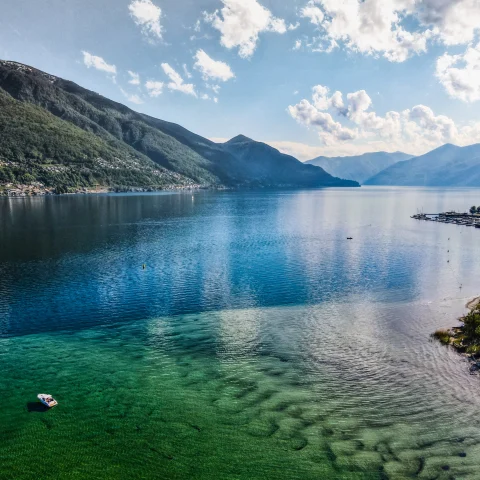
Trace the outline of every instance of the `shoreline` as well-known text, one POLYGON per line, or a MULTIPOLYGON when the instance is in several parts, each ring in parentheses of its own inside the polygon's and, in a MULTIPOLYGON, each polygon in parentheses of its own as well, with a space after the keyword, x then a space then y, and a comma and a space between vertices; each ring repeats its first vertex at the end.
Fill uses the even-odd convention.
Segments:
POLYGON ((40 197, 55 196, 90 195, 94 194, 131 193, 180 192, 207 190, 226 190, 226 187, 215 187, 203 185, 189 185, 181 186, 169 185, 164 188, 148 187, 114 187, 80 188, 70 192, 58 193, 51 189, 32 189, 29 187, 0 191, 0 198, 21 198, 40 197))
POLYGON ((480 361, 477 361, 477 357, 480 353, 480 333, 479 329, 480 323, 480 295, 468 301, 465 306, 469 311, 458 319, 461 325, 454 327, 439 329, 432 334, 431 338, 437 340, 443 345, 453 347, 457 352, 467 356, 471 363, 470 370, 470 374, 475 375, 480 371, 480 361))
POLYGON ((466 308, 472 311, 479 305, 480 301, 480 296, 478 296, 469 301, 465 306, 466 306, 466 308))

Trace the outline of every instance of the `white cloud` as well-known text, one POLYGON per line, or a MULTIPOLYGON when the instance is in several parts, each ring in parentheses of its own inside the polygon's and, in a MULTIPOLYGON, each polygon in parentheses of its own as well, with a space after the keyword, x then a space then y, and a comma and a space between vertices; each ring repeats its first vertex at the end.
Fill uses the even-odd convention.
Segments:
POLYGON ((300 14, 301 18, 308 18, 312 24, 319 26, 323 21, 325 16, 322 10, 317 6, 316 6, 314 1, 312 0, 303 8, 301 9, 300 14))
POLYGON ((163 82, 148 80, 145 84, 145 86, 148 92, 149 96, 153 97, 157 97, 161 95, 163 92, 164 84, 163 82))
POLYGON ((122 93, 127 99, 130 102, 139 105, 144 103, 140 96, 136 94, 130 94, 121 88, 120 89, 122 93))
POLYGON ((293 50, 300 50, 302 46, 302 41, 301 39, 297 39, 295 42, 295 44, 293 48, 293 50))
POLYGON ((300 124, 310 127, 314 127, 317 131, 320 138, 324 144, 329 145, 334 144, 340 141, 352 140, 359 135, 356 131, 344 126, 339 122, 335 121, 331 115, 318 109, 307 100, 303 98, 297 105, 288 107, 289 114, 300 124))
POLYGON ((392 62, 403 62, 413 53, 420 53, 426 51, 427 41, 433 33, 428 29, 411 32, 406 30, 402 24, 403 17, 414 7, 415 0, 345 0, 341 2, 337 0, 312 0, 301 10, 300 15, 307 18, 322 30, 321 41, 326 45, 318 49, 323 51, 335 48, 341 41, 347 49, 370 55, 382 55, 392 62))
POLYGON ((167 76, 169 77, 170 81, 167 86, 170 90, 174 90, 179 91, 183 93, 191 95, 196 97, 197 95, 194 84, 185 84, 181 76, 167 63, 162 63, 161 66, 167 76))
POLYGON ((480 9, 479 0, 310 0, 299 12, 300 17, 309 19, 321 33, 312 40, 313 51, 330 51, 338 46, 342 45, 349 50, 369 55, 382 56, 393 62, 402 62, 414 54, 419 54, 427 50, 429 40, 434 40, 447 45, 458 45, 472 42, 480 29, 480 9))
POLYGON ((188 69, 187 65, 185 64, 183 64, 183 70, 186 78, 190 79, 191 77, 192 79, 192 75, 188 69))
POLYGON ((347 94, 345 103, 342 92, 337 91, 331 95, 328 87, 318 85, 313 88, 311 101, 303 99, 297 105, 287 107, 289 114, 300 124, 315 130, 324 145, 330 147, 330 150, 341 149, 347 142, 358 151, 375 151, 382 150, 391 151, 400 150, 415 154, 420 154, 446 143, 466 145, 480 141, 480 121, 465 125, 458 125, 450 118, 444 115, 436 115, 428 106, 418 105, 400 112, 389 111, 382 117, 372 110, 372 100, 366 91, 362 90, 347 94), (337 116, 336 121, 332 115, 337 116))
POLYGON ((216 94, 218 94, 219 93, 221 88, 220 85, 216 84, 209 84, 207 83, 205 84, 206 88, 210 89, 216 94))
POLYGON ((134 85, 140 85, 140 75, 132 71, 128 71, 128 73, 130 77, 130 79, 128 83, 134 85))
POLYGON ((128 7, 129 8, 130 14, 136 24, 141 27, 142 32, 144 35, 158 39, 162 39, 162 33, 163 29, 160 22, 162 14, 161 8, 156 5, 150 0, 133 0, 128 7))
POLYGON ((272 32, 283 34, 288 30, 284 20, 274 17, 271 12, 256 0, 222 0, 223 6, 220 11, 216 11, 211 14, 205 13, 205 20, 221 33, 221 44, 228 49, 238 48, 240 57, 245 58, 250 58, 253 54, 256 48, 260 34, 264 32, 272 32))
POLYGON ((456 55, 445 54, 437 60, 436 71, 436 75, 450 96, 467 102, 474 102, 480 100, 480 42, 474 47, 472 46, 468 47, 464 54, 456 55))
POLYGON ((194 57, 195 61, 194 68, 198 70, 202 73, 204 80, 213 79, 219 80, 225 82, 235 77, 235 76, 230 67, 227 63, 220 61, 216 61, 209 57, 203 50, 199 49, 194 57))
POLYGON ((101 71, 114 75, 116 75, 117 71, 116 66, 108 64, 102 57, 97 56, 93 55, 86 51, 82 51, 83 55, 84 64, 89 68, 94 68, 101 71))
POLYGON ((436 33, 445 45, 457 45, 469 43, 474 39, 476 33, 480 32, 480 6, 478 0, 420 0, 417 6, 418 17, 423 24, 433 26, 436 33))

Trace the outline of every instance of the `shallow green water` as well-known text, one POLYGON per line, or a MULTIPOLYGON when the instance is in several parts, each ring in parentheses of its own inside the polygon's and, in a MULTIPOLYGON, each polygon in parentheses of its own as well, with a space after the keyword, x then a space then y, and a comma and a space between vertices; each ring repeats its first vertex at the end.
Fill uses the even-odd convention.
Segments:
MULTIPOLYGON (((9 204, 11 222, 0 238, 9 251, 1 251, 0 304, 0 397, 5 399, 0 414, 0 479, 52 478, 279 479, 327 479, 480 478, 479 378, 468 375, 468 365, 456 353, 428 340, 437 327, 451 325, 468 298, 476 292, 480 266, 471 263, 480 233, 473 229, 414 222, 398 215, 401 226, 377 220, 393 211, 411 210, 404 193, 372 189, 354 195, 349 191, 214 195, 199 198, 193 211, 190 197, 99 197, 97 210, 91 208, 92 199, 65 199, 78 214, 50 224, 45 218, 60 205, 35 204, 37 218, 32 218, 23 204, 9 204), (341 211, 354 210, 347 226, 338 215, 319 217, 319 209, 329 202, 341 211), (35 400, 39 392, 53 393, 60 406, 45 412, 35 400), (353 231, 359 243, 342 242, 347 231, 353 231), (147 271, 140 268, 146 257, 147 271)), ((414 192, 416 203, 469 203, 476 191, 414 192)))
MULTIPOLYGON (((275 318, 277 323, 311 324, 327 319, 330 312, 323 307, 309 310, 293 308, 251 311, 229 311, 154 320, 127 325, 95 328, 74 333, 38 334, 3 340, 0 352, 5 375, 0 393, 9 402, 2 415, 1 478, 159 478, 440 478, 453 471, 476 479, 480 441, 477 419, 451 415, 456 398, 468 403, 468 392, 451 390, 440 378, 420 389, 408 377, 427 380, 431 366, 425 354, 411 362, 399 335, 397 348, 388 347, 382 333, 357 339, 356 345, 368 351, 355 357, 355 352, 337 352, 327 345, 336 332, 321 331, 316 350, 292 355, 286 345, 297 347, 303 336, 286 340, 269 338, 258 332, 275 318), (60 407, 46 412, 39 408, 32 391, 54 391, 60 407), (384 372, 377 372, 379 358, 384 372), (312 370, 312 355, 318 368, 312 370)), ((466 408, 479 407, 476 400, 466 408)))
MULTIPOLYGON (((189 326, 169 328, 170 319, 160 319, 139 325, 85 331, 80 334, 34 335, 12 339, 2 344, 2 358, 7 374, 4 384, 15 388, 1 391, 17 408, 9 407, 3 428, 8 445, 2 445, 1 478, 30 478, 34 476, 61 478, 151 478, 157 475, 166 478, 290 478, 297 476, 305 478, 333 477, 342 472, 341 478, 380 478, 381 463, 379 453, 369 452, 358 438, 350 421, 326 418, 333 408, 320 401, 321 396, 304 376, 290 367, 286 359, 272 357, 253 363, 247 354, 224 351, 212 357, 210 341, 204 330, 211 327, 212 320, 196 316, 174 319, 189 326), (33 388, 55 391, 60 407, 47 412, 42 411, 31 397, 32 404, 24 405, 33 388)), ((214 316, 216 321, 231 316, 237 320, 250 312, 225 312, 214 316)))

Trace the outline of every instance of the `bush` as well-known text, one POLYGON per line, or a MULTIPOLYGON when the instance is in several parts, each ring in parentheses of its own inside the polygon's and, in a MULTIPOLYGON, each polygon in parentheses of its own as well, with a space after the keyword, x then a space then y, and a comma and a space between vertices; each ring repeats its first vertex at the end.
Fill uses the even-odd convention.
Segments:
POLYGON ((451 340, 451 333, 447 330, 442 329, 435 331, 432 335, 432 337, 439 341, 444 345, 446 345, 450 344, 451 340))

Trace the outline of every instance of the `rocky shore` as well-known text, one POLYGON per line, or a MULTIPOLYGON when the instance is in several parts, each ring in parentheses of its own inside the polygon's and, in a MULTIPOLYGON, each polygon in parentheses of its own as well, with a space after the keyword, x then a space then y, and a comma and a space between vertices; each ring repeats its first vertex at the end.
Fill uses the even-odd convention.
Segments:
POLYGON ((471 363, 470 369, 470 373, 475 374, 480 370, 480 297, 476 297, 468 302, 465 306, 471 311, 460 318, 461 325, 457 327, 453 327, 449 329, 441 329, 432 334, 433 338, 439 341, 444 345, 449 345, 456 349, 457 351, 466 355, 471 363))

